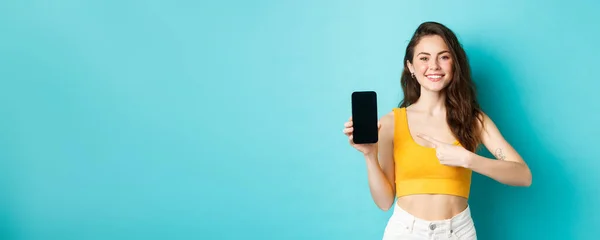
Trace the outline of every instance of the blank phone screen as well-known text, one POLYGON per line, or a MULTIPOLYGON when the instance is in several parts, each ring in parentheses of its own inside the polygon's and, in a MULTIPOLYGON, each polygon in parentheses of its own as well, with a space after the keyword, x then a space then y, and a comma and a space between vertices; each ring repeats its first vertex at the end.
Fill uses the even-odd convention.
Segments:
POLYGON ((352 106, 353 132, 353 141, 358 144, 369 143, 376 143, 378 140, 378 129, 377 122, 378 124, 377 107, 377 94, 373 91, 352 92, 352 106))

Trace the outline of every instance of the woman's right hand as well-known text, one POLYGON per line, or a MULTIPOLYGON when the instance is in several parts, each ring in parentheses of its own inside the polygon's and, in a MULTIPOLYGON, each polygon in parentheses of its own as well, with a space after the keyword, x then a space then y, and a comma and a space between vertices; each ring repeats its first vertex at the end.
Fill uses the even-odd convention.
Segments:
MULTIPOLYGON (((350 145, 365 155, 377 153, 377 143, 369 144, 355 144, 353 141, 353 124, 352 117, 350 117, 348 121, 344 124, 344 128, 343 132, 348 138, 350 145)), ((381 123, 378 122, 378 131, 381 127, 381 123)))

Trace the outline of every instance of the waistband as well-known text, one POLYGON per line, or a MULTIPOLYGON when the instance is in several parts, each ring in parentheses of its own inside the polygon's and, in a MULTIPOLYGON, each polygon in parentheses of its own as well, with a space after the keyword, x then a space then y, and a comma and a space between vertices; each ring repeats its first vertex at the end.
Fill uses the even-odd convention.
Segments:
POLYGON ((396 204, 394 204, 394 211, 392 217, 397 221, 401 222, 409 231, 418 230, 425 230, 429 231, 433 233, 452 233, 456 231, 456 229, 461 229, 468 226, 472 224, 472 220, 471 215, 470 206, 467 206, 463 211, 449 219, 437 220, 433 220, 431 221, 419 218, 409 213, 396 204))

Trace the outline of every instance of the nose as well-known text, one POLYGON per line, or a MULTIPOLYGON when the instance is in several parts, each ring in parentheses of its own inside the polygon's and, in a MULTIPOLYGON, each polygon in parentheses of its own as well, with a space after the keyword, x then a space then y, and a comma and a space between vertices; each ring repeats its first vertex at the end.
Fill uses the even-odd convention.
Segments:
POLYGON ((429 61, 429 69, 432 70, 436 70, 440 69, 440 67, 438 63, 438 60, 437 59, 433 59, 430 63, 429 61))

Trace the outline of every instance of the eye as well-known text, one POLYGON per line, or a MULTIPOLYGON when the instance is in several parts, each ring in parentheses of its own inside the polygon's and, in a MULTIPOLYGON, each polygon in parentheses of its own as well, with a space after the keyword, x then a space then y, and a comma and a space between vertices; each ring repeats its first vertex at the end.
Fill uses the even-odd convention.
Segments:
POLYGON ((450 56, 445 55, 441 57, 442 59, 446 60, 450 59, 450 56))
POLYGON ((425 61, 427 61, 427 57, 421 57, 420 60, 425 61))

